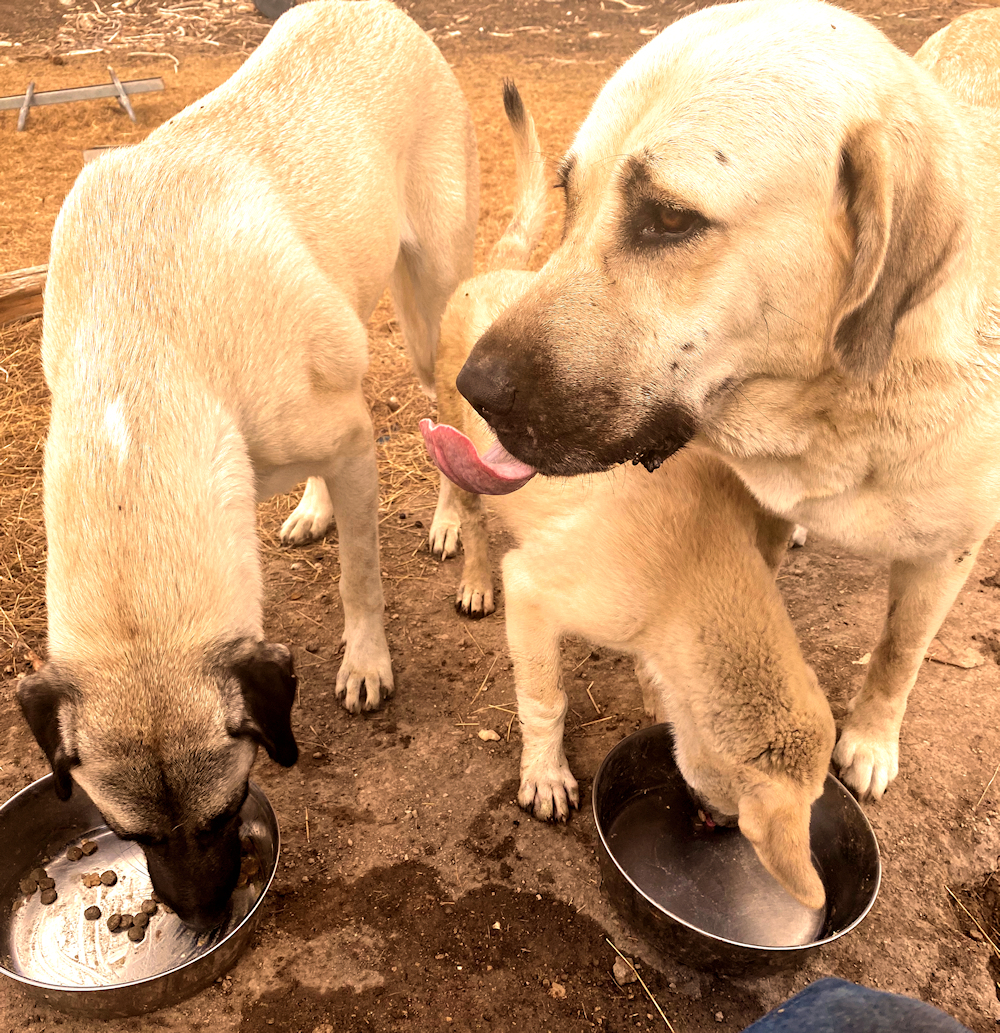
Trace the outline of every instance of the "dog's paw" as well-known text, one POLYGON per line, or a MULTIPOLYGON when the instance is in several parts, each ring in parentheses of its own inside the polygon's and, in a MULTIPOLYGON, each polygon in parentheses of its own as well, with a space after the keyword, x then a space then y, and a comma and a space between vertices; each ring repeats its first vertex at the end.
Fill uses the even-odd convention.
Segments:
POLYGON ((451 558, 457 555, 460 536, 460 522, 456 519, 445 517, 440 517, 436 514, 433 520, 429 534, 429 546, 432 554, 442 560, 451 558))
POLYGON ((548 774, 540 772, 523 772, 517 799, 520 807, 540 820, 566 822, 569 817, 571 809, 579 809, 579 793, 578 784, 565 762, 559 768, 548 774))
POLYGON ((336 696, 342 699, 343 706, 352 713, 357 714, 364 710, 376 710, 383 700, 394 693, 394 682, 388 649, 383 640, 383 648, 370 648, 346 646, 345 656, 337 675, 336 696))
POLYGON ((492 585, 487 581, 485 585, 475 580, 463 581, 457 591, 455 605, 457 613, 476 619, 481 619, 491 614, 496 610, 492 585))
POLYGON ((333 511, 327 496, 327 505, 318 504, 307 491, 300 503, 283 524, 280 531, 280 543, 285 546, 300 546, 323 538, 333 521, 333 511))
POLYGON ((853 728, 848 724, 844 729, 833 753, 833 761, 839 770, 842 781, 861 798, 880 799, 888 785, 898 775, 898 738, 881 736, 853 728))

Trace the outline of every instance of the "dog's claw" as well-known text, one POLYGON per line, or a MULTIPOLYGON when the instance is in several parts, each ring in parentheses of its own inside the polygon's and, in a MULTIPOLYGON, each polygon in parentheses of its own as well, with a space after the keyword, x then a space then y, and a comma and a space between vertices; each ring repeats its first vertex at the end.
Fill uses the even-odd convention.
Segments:
POLYGON ((539 820, 564 823, 568 821, 571 810, 579 809, 579 797, 578 784, 567 768, 564 772, 560 772, 557 778, 536 780, 529 778, 522 779, 517 798, 519 806, 539 820))
POLYGON ((429 546, 432 554, 442 560, 457 556, 460 537, 460 525, 456 523, 448 523, 435 519, 431 527, 429 535, 429 546))
POLYGON ((457 592, 455 606, 458 613, 476 620, 481 619, 496 611, 492 587, 485 589, 478 587, 461 584, 457 592))

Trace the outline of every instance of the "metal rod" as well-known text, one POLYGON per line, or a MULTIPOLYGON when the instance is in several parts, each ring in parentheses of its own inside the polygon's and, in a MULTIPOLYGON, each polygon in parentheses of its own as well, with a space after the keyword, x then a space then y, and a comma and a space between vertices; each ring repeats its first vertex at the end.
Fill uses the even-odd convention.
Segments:
POLYGON ((17 131, 23 131, 25 127, 34 92, 35 82, 30 82, 26 92, 20 109, 17 126, 17 131))
POLYGON ((137 121, 136 116, 129 100, 126 92, 121 82, 111 66, 106 67, 111 76, 118 93, 118 99, 119 103, 127 113, 133 123, 137 121))

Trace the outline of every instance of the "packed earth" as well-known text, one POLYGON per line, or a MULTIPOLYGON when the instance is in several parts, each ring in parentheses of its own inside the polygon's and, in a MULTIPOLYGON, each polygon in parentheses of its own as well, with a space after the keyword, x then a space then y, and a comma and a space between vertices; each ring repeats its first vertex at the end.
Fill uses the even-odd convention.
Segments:
MULTIPOLYGON (((283 496, 260 505, 260 547, 266 575, 268 638, 291 645, 301 685, 293 722, 302 755, 296 768, 282 770, 261 755, 253 776, 275 806, 283 839, 279 870, 249 948, 226 976, 184 1004, 141 1018, 93 1022, 51 1011, 6 981, 0 996, 0 1030, 148 1030, 331 1033, 335 1030, 619 1030, 738 1031, 814 979, 830 974, 930 1001, 978 1033, 1000 1022, 1000 779, 1000 535, 994 532, 924 664, 902 728, 900 773, 882 801, 864 805, 879 841, 884 876, 868 919, 847 936, 808 955, 800 967, 761 978, 703 973, 653 951, 624 926, 602 892, 588 792, 600 760, 620 738, 648 723, 629 659, 572 639, 564 647, 570 706, 565 747, 581 788, 581 808, 565 826, 540 824, 516 806, 520 741, 500 594, 497 614, 476 623, 456 615, 453 604, 460 559, 440 563, 426 544, 437 486, 416 425, 435 410, 417 387, 387 298, 370 323, 371 363, 366 381, 380 461, 382 569, 397 693, 379 711, 352 717, 334 697, 342 625, 336 536, 294 551, 279 546, 277 531, 298 496, 283 496)), ((0 0, 0 96, 108 82, 110 66, 122 80, 160 76, 164 90, 134 97, 135 124, 112 98, 32 109, 24 132, 16 132, 17 110, 0 112, 0 273, 46 263, 53 220, 90 147, 132 143, 228 77, 264 37, 270 24, 250 3, 225 0, 0 0)), ((405 0, 401 4, 434 39, 456 72, 475 116, 481 158, 482 198, 477 257, 481 260, 510 217, 514 171, 501 98, 502 79, 513 78, 536 121, 545 155, 557 161, 604 81, 646 39, 701 4, 654 0, 405 0)), ((38 357, 42 321, 34 319, 0 327, 0 798, 7 799, 48 769, 15 704, 16 680, 46 656, 40 468, 48 405, 38 357)), ((881 624, 887 587, 885 569, 813 537, 789 554, 778 579, 801 642, 840 721, 860 684, 881 624)), ((861 0, 851 5, 911 54, 929 34, 977 4, 956 1, 914 7, 861 0)), ((561 200, 553 190, 551 227, 533 264, 539 265, 558 239, 561 200)), ((509 544, 498 526, 490 525, 497 555, 509 544)))

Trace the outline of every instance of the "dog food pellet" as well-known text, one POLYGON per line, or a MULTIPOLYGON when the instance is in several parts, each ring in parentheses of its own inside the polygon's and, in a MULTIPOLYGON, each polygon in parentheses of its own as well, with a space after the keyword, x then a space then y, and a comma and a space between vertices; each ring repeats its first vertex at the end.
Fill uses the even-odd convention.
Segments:
POLYGON ((118 931, 121 926, 122 918, 121 914, 116 913, 109 916, 107 920, 107 927, 112 932, 118 931))
POLYGON ((86 873, 81 876, 81 879, 85 887, 89 888, 93 888, 101 884, 100 877, 97 873, 86 873))
POLYGON ((33 879, 37 882, 43 879, 47 878, 47 871, 43 868, 37 867, 29 873, 28 878, 33 879))
POLYGON ((151 899, 145 899, 141 905, 141 912, 142 912, 150 916, 154 915, 157 911, 157 903, 151 899))
POLYGON ((117 876, 115 872, 111 870, 107 870, 100 874, 99 881, 106 886, 114 886, 117 882, 117 876))
POLYGON ((131 914, 124 913, 120 915, 120 922, 119 929, 125 930, 131 927, 133 923, 131 914))
POLYGON ((237 885, 236 883, 237 888, 243 888, 247 886, 249 882, 249 878, 245 872, 241 872, 238 878, 237 885))
POLYGON ((38 888, 38 884, 36 880, 30 877, 20 880, 19 887, 22 893, 29 895, 33 894, 38 888))
POLYGON ((41 891, 40 900, 42 904, 47 905, 53 903, 57 898, 57 891, 51 888, 41 891))
POLYGON ((162 901, 155 890, 152 891, 150 899, 156 903, 162 903, 162 901))
POLYGON ((73 862, 80 860, 83 855, 83 852, 79 846, 71 846, 67 851, 67 859, 73 862))
POLYGON ((132 916, 132 924, 143 929, 149 922, 149 914, 145 912, 141 911, 132 916))
POLYGON ((86 908, 84 912, 84 917, 88 920, 95 921, 101 917, 101 911, 99 907, 95 905, 93 905, 86 908))
POLYGON ((136 926, 134 925, 128 929, 128 939, 134 942, 140 942, 144 939, 145 933, 145 928, 141 926, 136 926))
POLYGON ((49 877, 45 877, 38 880, 37 883, 38 887, 42 890, 51 889, 55 887, 55 880, 49 877))
POLYGON ((80 843, 80 848, 83 855, 90 856, 98 849, 98 845, 95 841, 87 840, 80 843))

